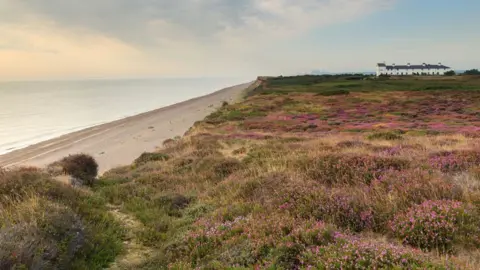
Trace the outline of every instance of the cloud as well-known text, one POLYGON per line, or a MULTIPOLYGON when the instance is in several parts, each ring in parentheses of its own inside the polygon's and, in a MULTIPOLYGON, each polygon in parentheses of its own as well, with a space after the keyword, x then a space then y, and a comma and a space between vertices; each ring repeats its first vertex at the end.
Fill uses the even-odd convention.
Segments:
MULTIPOLYGON (((169 70, 165 65, 180 61, 185 67, 177 66, 166 73, 195 73, 199 70, 213 73, 228 69, 232 71, 247 70, 258 64, 259 58, 266 62, 265 51, 273 43, 280 43, 291 38, 299 37, 312 30, 339 23, 351 22, 375 12, 392 6, 397 0, 222 0, 81 0, 0 0, 0 35, 4 36, 4 43, 0 42, 0 50, 16 48, 21 51, 57 53, 59 57, 65 57, 69 50, 75 50, 77 54, 86 53, 82 48, 85 43, 108 40, 120 53, 135 51, 141 52, 144 58, 136 56, 137 65, 152 72, 169 70), (32 40, 32 33, 41 32, 52 38, 51 43, 45 40, 40 42, 32 40), (16 33, 9 31, 7 36, 5 29, 18 29, 16 33), (68 39, 69 46, 62 46, 68 39), (215 61, 207 61, 215 56, 215 61), (65 42, 54 43, 60 39, 65 42)), ((125 57, 120 55, 118 59, 131 59, 131 56, 125 57)), ((100 42, 98 46, 107 46, 105 42, 100 42)))
POLYGON ((222 0, 142 0, 138 1, 124 0, 85 0, 81 1, 73 0, 31 0, 27 1, 9 0, 3 0, 6 4, 6 12, 1 17, 8 13, 8 9, 22 10, 22 16, 16 16, 12 19, 26 20, 33 18, 44 18, 65 27, 95 31, 121 39, 126 42, 147 43, 154 41, 159 38, 174 38, 168 30, 174 28, 193 37, 204 41, 221 39, 224 35, 243 34, 262 34, 277 36, 297 34, 312 28, 320 27, 335 23, 351 21, 375 11, 391 6, 396 1, 392 0, 247 0, 240 1, 222 0), (165 28, 155 28, 151 25, 158 26, 159 21, 165 28))

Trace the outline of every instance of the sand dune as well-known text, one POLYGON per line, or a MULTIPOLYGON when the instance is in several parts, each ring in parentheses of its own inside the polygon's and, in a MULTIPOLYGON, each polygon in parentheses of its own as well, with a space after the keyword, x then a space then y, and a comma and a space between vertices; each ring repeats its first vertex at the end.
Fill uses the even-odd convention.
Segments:
POLYGON ((129 164, 142 153, 146 151, 153 151, 160 146, 165 139, 183 135, 195 122, 201 120, 220 106, 224 100, 230 102, 238 98, 245 89, 253 83, 246 83, 221 90, 211 94, 145 113, 68 134, 57 138, 40 143, 0 156, 0 167, 29 166, 43 167, 69 154, 86 153, 95 157, 99 164, 99 169, 102 173, 114 167, 129 164))

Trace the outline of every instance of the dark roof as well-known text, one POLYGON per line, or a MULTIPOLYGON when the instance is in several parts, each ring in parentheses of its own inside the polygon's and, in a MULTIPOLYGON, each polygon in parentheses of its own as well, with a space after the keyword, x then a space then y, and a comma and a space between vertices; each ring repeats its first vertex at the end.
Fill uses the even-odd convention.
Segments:
POLYGON ((425 64, 425 66, 423 65, 394 65, 396 66, 390 65, 386 65, 382 63, 379 63, 378 66, 381 67, 385 67, 388 69, 386 70, 397 69, 450 69, 450 67, 443 65, 437 65, 425 64))

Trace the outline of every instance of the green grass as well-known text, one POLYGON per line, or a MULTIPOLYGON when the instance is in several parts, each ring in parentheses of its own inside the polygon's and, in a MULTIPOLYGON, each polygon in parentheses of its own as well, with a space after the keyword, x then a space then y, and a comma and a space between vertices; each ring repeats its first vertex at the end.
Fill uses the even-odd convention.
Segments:
POLYGON ((268 80, 261 88, 256 90, 255 93, 264 94, 279 94, 304 92, 317 93, 321 93, 333 91, 339 88, 359 92, 384 91, 422 91, 445 90, 455 90, 480 91, 480 79, 476 78, 469 78, 462 80, 443 80, 439 81, 436 77, 408 77, 396 79, 389 79, 383 80, 377 79, 367 76, 363 76, 353 77, 360 79, 352 81, 353 76, 331 76, 319 75, 317 76, 309 75, 307 76, 281 77, 268 80))
POLYGON ((2 268, 30 268, 36 265, 42 265, 47 268, 90 269, 102 269, 107 266, 122 252, 122 245, 124 230, 108 212, 103 198, 95 194, 89 195, 53 180, 46 174, 38 170, 30 169, 21 169, 0 173, 0 191, 2 212, 0 222, 2 229, 0 229, 1 246, 0 259, 2 268), (50 252, 49 256, 42 256, 43 252, 50 252), (30 254, 32 247, 38 253, 30 254))
POLYGON ((366 137, 370 140, 401 140, 402 138, 402 136, 396 132, 378 132, 369 135, 366 137))

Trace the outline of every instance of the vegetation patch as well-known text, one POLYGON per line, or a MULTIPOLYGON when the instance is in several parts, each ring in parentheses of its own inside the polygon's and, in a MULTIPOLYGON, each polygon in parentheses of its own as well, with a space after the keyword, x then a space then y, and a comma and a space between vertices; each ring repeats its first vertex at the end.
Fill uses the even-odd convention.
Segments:
POLYGON ((73 177, 75 181, 82 185, 92 186, 95 179, 98 173, 98 164, 92 156, 84 154, 76 154, 64 158, 58 162, 63 169, 63 172, 73 177))
POLYGON ((468 245, 478 246, 478 237, 480 221, 475 209, 461 202, 444 200, 442 201, 426 201, 419 205, 414 206, 404 213, 398 214, 391 223, 391 229, 396 236, 403 240, 404 243, 419 247, 426 250, 430 250, 434 249, 444 253, 452 251, 454 243, 460 241, 468 245))
POLYGON ((169 157, 167 154, 161 153, 153 153, 145 152, 133 162, 137 165, 142 165, 148 163, 148 162, 161 161, 165 161, 169 159, 169 157))
POLYGON ((109 213, 102 198, 95 195, 89 195, 53 180, 50 176, 37 169, 22 168, 15 170, 7 171, 0 174, 0 206, 2 210, 0 214, 0 268, 11 269, 33 268, 37 267, 49 269, 102 269, 108 266, 122 250, 122 244, 124 231, 109 213))
POLYGON ((393 132, 379 132, 377 133, 369 134, 367 138, 370 140, 398 140, 402 139, 402 136, 400 134, 393 132))
POLYGON ((474 166, 480 164, 480 151, 472 150, 466 150, 462 151, 444 151, 436 153, 431 154, 429 160, 430 164, 434 167, 440 170, 445 173, 465 171, 474 166))
POLYGON ((386 172, 391 170, 400 171, 409 167, 410 165, 409 161, 398 158, 367 156, 341 155, 329 154, 331 155, 319 156, 312 160, 302 161, 305 163, 302 169, 306 172, 308 176, 315 180, 327 185, 345 185, 368 184, 373 180, 379 177, 386 172))

